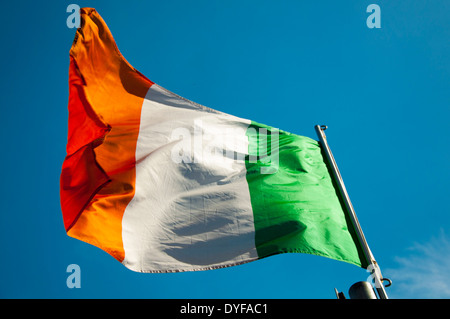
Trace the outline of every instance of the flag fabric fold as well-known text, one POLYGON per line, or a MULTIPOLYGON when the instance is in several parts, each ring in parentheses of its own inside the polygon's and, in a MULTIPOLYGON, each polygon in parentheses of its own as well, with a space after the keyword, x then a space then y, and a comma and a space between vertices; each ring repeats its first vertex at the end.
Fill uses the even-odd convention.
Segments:
POLYGON ((281 253, 297 252, 322 256, 365 267, 367 263, 350 221, 339 197, 317 141, 214 110, 185 99, 152 82, 130 65, 120 53, 106 24, 94 8, 84 8, 80 10, 81 26, 77 31, 70 53, 69 82, 69 116, 67 152, 62 168, 60 193, 64 225, 68 235, 103 249, 131 270, 142 272, 170 272, 204 270, 233 266, 281 253))

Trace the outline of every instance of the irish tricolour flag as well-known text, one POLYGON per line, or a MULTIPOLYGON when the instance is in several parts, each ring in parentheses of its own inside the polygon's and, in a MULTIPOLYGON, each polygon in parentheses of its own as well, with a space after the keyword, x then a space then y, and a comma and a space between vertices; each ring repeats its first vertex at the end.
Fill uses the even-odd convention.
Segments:
POLYGON ((170 272, 204 270, 237 265, 281 253, 297 252, 323 256, 365 267, 367 263, 329 172, 317 141, 217 111, 185 99, 152 82, 130 65, 120 53, 106 24, 94 9, 84 8, 81 12, 81 26, 77 31, 70 53, 69 86, 69 118, 67 152, 61 175, 61 203, 65 229, 69 235, 103 249, 130 269, 141 272, 170 272))

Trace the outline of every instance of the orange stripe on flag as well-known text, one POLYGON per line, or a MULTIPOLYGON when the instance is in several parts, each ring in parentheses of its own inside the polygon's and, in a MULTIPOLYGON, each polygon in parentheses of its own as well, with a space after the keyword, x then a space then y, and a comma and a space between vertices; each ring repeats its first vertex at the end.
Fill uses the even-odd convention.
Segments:
POLYGON ((106 251, 120 261, 125 257, 122 240, 122 218, 126 207, 135 194, 135 152, 139 130, 141 109, 145 95, 153 83, 132 67, 120 53, 108 28, 98 13, 93 8, 84 8, 80 10, 81 26, 77 31, 70 53, 69 84, 69 126, 67 152, 61 175, 61 203, 64 222, 68 235, 94 245, 106 251))

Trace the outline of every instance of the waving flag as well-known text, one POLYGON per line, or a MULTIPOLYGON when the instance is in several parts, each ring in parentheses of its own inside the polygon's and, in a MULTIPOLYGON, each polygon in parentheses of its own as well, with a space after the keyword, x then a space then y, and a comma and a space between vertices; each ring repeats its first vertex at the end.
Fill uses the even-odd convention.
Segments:
POLYGON ((61 173, 61 203, 65 228, 68 235, 103 249, 130 269, 142 272, 167 272, 204 270, 237 265, 277 254, 293 252, 319 255, 366 267, 367 262, 331 178, 317 141, 217 111, 185 99, 155 84, 131 66, 120 53, 106 24, 94 9, 84 7, 81 11, 81 26, 77 31, 70 53, 69 84, 69 115, 67 153, 61 173))

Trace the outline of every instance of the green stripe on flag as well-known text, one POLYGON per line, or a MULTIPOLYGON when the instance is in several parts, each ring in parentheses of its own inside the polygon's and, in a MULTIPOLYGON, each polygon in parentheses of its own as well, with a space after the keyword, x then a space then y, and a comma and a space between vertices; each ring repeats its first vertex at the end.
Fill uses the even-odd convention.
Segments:
POLYGON ((255 227, 255 242, 259 258, 281 253, 305 253, 322 256, 351 263, 365 268, 367 264, 352 226, 351 222, 346 213, 330 175, 318 142, 309 138, 278 130, 258 123, 252 122, 248 129, 246 134, 249 140, 249 153, 246 157, 247 178, 253 211, 255 227))

